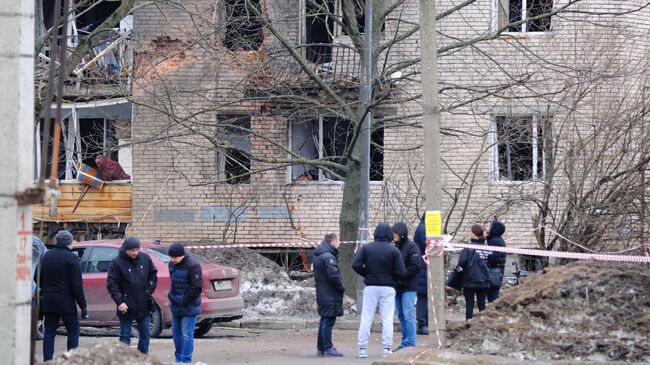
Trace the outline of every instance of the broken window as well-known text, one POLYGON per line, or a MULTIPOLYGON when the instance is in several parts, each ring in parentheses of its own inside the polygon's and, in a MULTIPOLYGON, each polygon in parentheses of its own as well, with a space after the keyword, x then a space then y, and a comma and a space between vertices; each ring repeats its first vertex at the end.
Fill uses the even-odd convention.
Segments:
POLYGON ((306 13, 305 24, 306 58, 311 62, 318 64, 331 62, 332 58, 332 45, 334 30, 334 22, 333 18, 334 10, 334 0, 306 0, 306 13))
MULTIPOLYGON (((365 19, 364 0, 353 0, 354 4, 356 16, 357 26, 359 33, 365 33, 365 19)), ((386 20, 382 19, 381 28, 382 33, 385 29, 385 21, 386 20)), ((344 26, 343 30, 343 34, 349 35, 344 26)), ((347 23, 344 17, 343 22, 347 27, 347 23)))
POLYGON ((550 146, 550 118, 533 115, 503 116, 496 116, 495 124, 496 132, 496 168, 493 174, 501 181, 542 181, 545 175, 547 159, 551 157, 547 152, 550 146))
MULTIPOLYGON (((290 125, 290 138, 292 152, 306 159, 330 161, 343 165, 347 164, 347 160, 344 156, 348 153, 353 132, 353 124, 346 120, 335 117, 326 116, 307 120, 293 121, 290 125)), ((345 178, 345 171, 341 169, 320 167, 307 164, 302 165, 292 165, 291 170, 292 181, 320 181, 333 180, 337 181, 345 178)), ((370 175, 370 181, 383 181, 383 129, 378 129, 372 133, 370 175)))
POLYGON ((250 116, 242 115, 219 115, 217 118, 216 139, 219 145, 215 154, 217 174, 217 180, 224 180, 230 184, 245 184, 250 183, 250 171, 251 165, 250 154, 251 150, 250 135, 251 123, 250 116))
MULTIPOLYGON (((225 47, 233 51, 242 50, 244 51, 257 50, 263 42, 263 30, 261 20, 246 6, 246 0, 227 0, 225 3, 225 34, 222 43, 225 47)), ((250 0, 251 5, 254 6, 261 14, 261 9, 259 0, 250 0)))
POLYGON ((497 9, 498 29, 508 27, 507 31, 512 32, 545 32, 551 30, 551 15, 544 16, 553 10, 553 0, 495 0, 497 5, 497 9), (508 25, 510 24, 522 21, 523 20, 526 22, 515 25, 508 25))

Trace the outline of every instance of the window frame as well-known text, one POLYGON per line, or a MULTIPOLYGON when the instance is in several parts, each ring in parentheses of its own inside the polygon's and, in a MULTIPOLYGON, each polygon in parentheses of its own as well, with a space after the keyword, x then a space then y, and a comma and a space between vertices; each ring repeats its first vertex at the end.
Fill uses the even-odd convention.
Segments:
MULTIPOLYGON (((520 0, 522 4, 521 9, 521 21, 524 21, 521 25, 521 31, 507 29, 501 33, 505 35, 526 35, 526 36, 538 34, 545 34, 553 31, 552 22, 553 15, 550 16, 549 23, 549 29, 541 31, 532 31, 528 30, 528 0, 520 0)), ((502 0, 492 0, 492 31, 495 32, 503 27, 500 16, 500 7, 502 0)), ((510 24, 510 20, 509 18, 505 24, 510 24)), ((509 5, 511 0, 507 0, 509 5)), ((553 2, 553 0, 547 0, 549 1, 553 2)))
MULTIPOLYGON (((296 154, 300 154, 298 152, 293 150, 293 133, 294 123, 302 122, 307 123, 315 123, 318 119, 318 146, 315 146, 318 153, 318 159, 323 159, 324 155, 324 138, 323 123, 326 118, 336 118, 336 116, 326 115, 320 115, 309 118, 302 118, 298 120, 288 120, 288 126, 287 130, 288 134, 288 148, 291 153, 289 153, 287 154, 287 158, 292 159, 292 153, 296 154)), ((326 178, 322 168, 317 166, 312 165, 318 170, 318 180, 311 180, 301 181, 293 177, 293 169, 295 165, 291 164, 287 167, 286 180, 286 184, 300 183, 323 184, 340 184, 344 182, 344 180, 337 180, 326 178)), ((370 180, 370 184, 383 184, 384 180, 384 172, 383 165, 384 157, 382 152, 382 161, 381 180, 370 180)), ((385 140, 385 136, 382 136, 382 144, 385 140)), ((370 157, 372 160, 372 150, 370 157)), ((373 164, 371 160, 369 164, 373 164)), ((371 143, 373 142, 371 138, 371 143)))
POLYGON ((490 158, 490 181, 495 183, 504 184, 527 184, 544 183, 547 175, 547 164, 548 154, 546 142, 548 138, 547 134, 552 130, 550 126, 553 116, 529 112, 531 113, 497 113, 492 115, 489 133, 491 137, 490 143, 491 147, 490 158), (527 180, 511 180, 506 178, 502 178, 500 171, 499 152, 498 117, 531 117, 532 121, 530 127, 532 133, 533 139, 531 144, 532 152, 531 158, 532 162, 531 171, 531 179, 527 180), (547 132, 542 131, 541 138, 538 134, 540 126, 540 121, 543 117, 550 119, 547 132), (540 177, 538 171, 540 160, 542 165, 540 177), (542 152, 542 157, 537 153, 540 149, 542 152), (540 139, 542 144, 541 149, 539 147, 540 139))
MULTIPOLYGON (((223 181, 230 185, 249 185, 251 182, 251 174, 252 162, 249 156, 248 160, 248 166, 249 174, 244 181, 239 181, 243 178, 236 179, 232 182, 226 181, 227 175, 227 158, 229 150, 237 150, 237 148, 224 148, 222 149, 216 149, 214 157, 215 171, 215 177, 217 181, 223 181)), ((243 135, 244 131, 238 130, 237 131, 242 133, 241 137, 244 137, 248 139, 248 153, 251 154, 252 150, 252 118, 250 114, 233 112, 231 113, 222 113, 216 115, 216 127, 220 129, 219 124, 224 121, 235 119, 241 120, 245 118, 248 125, 248 131, 246 135, 243 135)), ((229 127, 222 127, 227 130, 229 127)))

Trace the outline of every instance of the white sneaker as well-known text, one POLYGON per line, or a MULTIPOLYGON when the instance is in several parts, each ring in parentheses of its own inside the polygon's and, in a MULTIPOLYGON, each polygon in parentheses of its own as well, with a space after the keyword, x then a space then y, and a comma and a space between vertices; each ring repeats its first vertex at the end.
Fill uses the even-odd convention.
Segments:
POLYGON ((383 349, 383 353, 382 357, 387 357, 391 355, 392 355, 392 350, 389 348, 385 348, 383 349))
POLYGON ((358 356, 360 358, 367 358, 367 352, 366 348, 361 348, 360 346, 358 356))

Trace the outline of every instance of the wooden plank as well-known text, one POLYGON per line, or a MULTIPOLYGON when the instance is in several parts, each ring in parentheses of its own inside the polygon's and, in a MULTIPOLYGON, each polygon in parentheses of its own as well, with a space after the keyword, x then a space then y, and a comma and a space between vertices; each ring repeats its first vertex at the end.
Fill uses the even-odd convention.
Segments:
MULTIPOLYGON (((92 188, 89 191, 89 193, 93 192, 97 192, 124 193, 132 193, 132 184, 107 184, 100 190, 92 188)), ((79 184, 60 184, 59 189, 62 193, 70 192, 81 193, 83 190, 85 185, 79 184)))
MULTIPOLYGON (((117 200, 132 200, 132 194, 128 193, 93 193, 92 194, 90 190, 83 199, 83 201, 90 200, 98 201, 117 200)), ((59 197, 59 201, 67 200, 74 201, 78 199, 81 194, 77 193, 62 193, 59 197)))
MULTIPOLYGON (((110 200, 106 201, 102 200, 87 200, 85 198, 80 202, 78 210, 83 207, 102 208, 111 208, 120 209, 131 208, 131 200, 110 200)), ((74 207, 76 204, 76 200, 59 200, 57 203, 57 208, 74 207)))

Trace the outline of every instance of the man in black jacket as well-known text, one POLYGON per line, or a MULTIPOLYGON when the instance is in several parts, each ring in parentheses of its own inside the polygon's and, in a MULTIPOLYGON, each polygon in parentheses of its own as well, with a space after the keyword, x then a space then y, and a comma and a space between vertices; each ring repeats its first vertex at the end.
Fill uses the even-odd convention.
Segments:
POLYGON ((408 238, 408 229, 405 223, 399 222, 392 226, 393 239, 401 253, 407 273, 406 277, 398 281, 395 300, 396 309, 401 326, 402 338, 401 342, 395 351, 405 347, 416 346, 416 333, 417 327, 415 313, 415 309, 417 297, 418 281, 417 275, 420 269, 420 261, 422 260, 418 248, 415 243, 408 238))
MULTIPOLYGON (((490 277, 491 285, 487 292, 487 298, 488 302, 492 302, 498 298, 500 289, 504 274, 506 261, 506 253, 493 251, 488 257, 488 265, 490 273, 490 277)), ((505 232, 506 228, 504 224, 498 220, 494 219, 491 223, 487 231, 487 244, 490 246, 506 247, 506 243, 502 236, 505 232)))
POLYGON ((337 235, 333 233, 327 233, 320 245, 314 251, 313 267, 315 282, 318 313, 321 316, 318 330, 317 351, 317 356, 333 356, 337 357, 344 356, 333 347, 332 339, 332 329, 336 321, 336 317, 343 317, 343 298, 344 288, 338 264, 338 248, 340 244, 337 235))
POLYGON ((114 258, 109 267, 107 282, 107 289, 117 307, 117 312, 120 322, 120 334, 119 341, 129 345, 132 332, 132 322, 136 321, 139 333, 138 350, 144 354, 148 353, 150 337, 150 314, 153 309, 153 302, 152 295, 157 285, 157 269, 148 255, 140 251, 140 239, 132 236, 125 239, 117 257, 114 258))
POLYGON ((77 304, 81 309, 82 318, 87 318, 87 306, 84 294, 79 258, 68 248, 74 239, 70 232, 64 230, 58 232, 55 237, 56 241, 56 246, 44 253, 41 265, 41 296, 40 309, 44 316, 43 358, 47 361, 53 359, 56 332, 60 319, 64 323, 67 333, 67 349, 70 350, 79 347, 79 320, 77 312, 77 304))
POLYGON ((361 246, 356 255, 353 262, 353 269, 364 278, 365 287, 363 291, 363 303, 361 320, 358 335, 359 357, 363 358, 367 357, 367 345, 369 341, 372 322, 378 307, 382 322, 382 334, 383 356, 389 356, 392 352, 393 330, 393 318, 395 307, 395 299, 397 280, 404 278, 407 274, 400 252, 395 246, 390 243, 393 237, 391 227, 387 224, 379 224, 376 228, 374 234, 374 242, 361 246))

